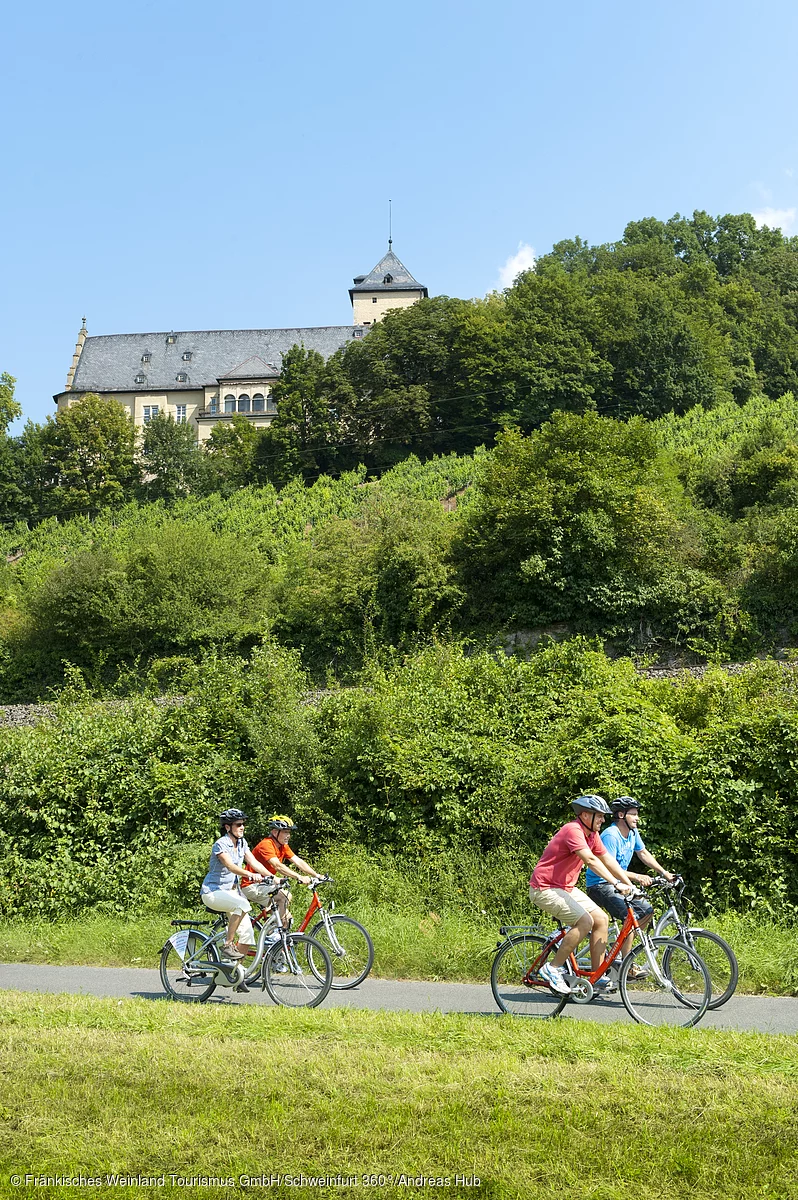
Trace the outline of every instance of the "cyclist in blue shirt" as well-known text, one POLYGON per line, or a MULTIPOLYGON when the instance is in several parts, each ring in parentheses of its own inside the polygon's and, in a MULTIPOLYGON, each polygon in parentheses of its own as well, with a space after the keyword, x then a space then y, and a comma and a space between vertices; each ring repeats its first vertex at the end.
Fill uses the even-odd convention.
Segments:
MULTIPOLYGON (((642 863, 670 881, 675 877, 663 868, 646 848, 638 830, 638 824, 640 807, 639 802, 628 796, 622 796, 611 804, 613 823, 601 833, 601 840, 606 850, 634 883, 645 888, 653 883, 651 876, 633 873, 627 869, 635 853, 642 863)), ((589 868, 586 877, 586 890, 589 897, 622 923, 626 919, 627 904, 614 888, 589 868)), ((645 928, 650 922, 654 910, 646 900, 636 899, 631 902, 640 925, 645 928)), ((622 948, 623 958, 631 950, 634 935, 630 934, 622 948)), ((645 974, 645 968, 633 969, 629 977, 634 978, 645 974)))

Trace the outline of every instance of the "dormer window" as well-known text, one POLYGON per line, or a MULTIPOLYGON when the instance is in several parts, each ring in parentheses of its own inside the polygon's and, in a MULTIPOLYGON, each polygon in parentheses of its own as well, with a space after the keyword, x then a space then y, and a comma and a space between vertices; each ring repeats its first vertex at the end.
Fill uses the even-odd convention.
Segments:
POLYGON ((188 378, 187 374, 183 372, 179 372, 175 377, 177 382, 182 383, 186 383, 188 378))
POLYGON ((135 376, 135 384, 142 384, 146 382, 146 376, 140 373, 135 376))
POLYGON ((191 360, 192 356, 192 352, 187 351, 182 354, 182 360, 187 362, 191 360))
POLYGON ((386 285, 393 283, 393 276, 390 274, 386 274, 383 279, 383 284, 386 285))
POLYGON ((144 352, 141 357, 141 363, 149 363, 151 360, 151 356, 150 352, 144 352))
POLYGON ((353 332, 353 338, 363 338, 363 329, 355 329, 353 332))
POLYGON ((171 345, 176 343, 176 335, 171 334, 166 336, 166 344, 171 345))

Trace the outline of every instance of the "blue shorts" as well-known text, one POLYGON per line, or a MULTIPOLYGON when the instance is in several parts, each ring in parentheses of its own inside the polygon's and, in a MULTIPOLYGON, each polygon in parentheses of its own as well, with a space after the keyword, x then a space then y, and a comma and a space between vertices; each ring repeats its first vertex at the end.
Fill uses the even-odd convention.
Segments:
MULTIPOLYGON (((614 886, 605 881, 587 888, 587 893, 590 898, 612 916, 622 923, 626 919, 627 911, 627 903, 625 898, 615 890, 614 886)), ((633 899, 631 903, 634 913, 639 921, 653 913, 653 907, 648 901, 641 899, 633 899)))

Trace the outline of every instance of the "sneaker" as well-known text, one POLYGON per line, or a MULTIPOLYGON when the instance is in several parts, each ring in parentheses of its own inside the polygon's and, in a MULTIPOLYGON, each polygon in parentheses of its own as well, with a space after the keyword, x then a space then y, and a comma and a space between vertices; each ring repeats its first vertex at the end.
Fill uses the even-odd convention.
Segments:
POLYGON ((225 944, 222 948, 223 956, 228 959, 235 960, 243 959, 246 956, 240 950, 233 946, 229 946, 225 944))
POLYGON ((562 995, 570 995, 571 989, 566 981, 563 969, 550 963, 544 963, 539 972, 540 977, 548 984, 552 991, 562 995))
POLYGON ((617 991, 617 983, 606 975, 599 978, 593 985, 593 991, 594 995, 603 995, 612 993, 617 991))
POLYGON ((242 981, 234 990, 235 992, 240 993, 247 993, 251 990, 246 983, 242 981))
POLYGON ((276 956, 272 967, 273 972, 276 973, 283 974, 288 973, 289 969, 285 959, 284 955, 280 954, 279 956, 276 956))

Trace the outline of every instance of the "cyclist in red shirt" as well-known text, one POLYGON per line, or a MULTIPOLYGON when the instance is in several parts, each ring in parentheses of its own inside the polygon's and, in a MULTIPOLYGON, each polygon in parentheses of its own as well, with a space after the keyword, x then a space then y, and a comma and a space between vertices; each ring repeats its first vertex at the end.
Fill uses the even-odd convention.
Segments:
MULTIPOLYGON (((322 877, 310 865, 296 855, 288 844, 291 834, 298 826, 287 816, 273 816, 267 823, 268 836, 264 838, 252 848, 251 854, 272 876, 281 875, 294 879, 307 886, 314 880, 322 877), (295 864, 306 874, 301 874, 292 868, 295 864)), ((245 879, 242 883, 242 892, 247 899, 261 903, 272 899, 272 890, 268 885, 256 884, 245 879)), ((288 898, 283 890, 276 894, 276 902, 281 922, 285 926, 288 898)))
MULTIPOLYGON (((562 968, 568 957, 589 933, 592 969, 597 970, 605 955, 609 920, 604 910, 575 886, 583 866, 588 866, 599 876, 624 891, 633 886, 629 877, 605 847, 599 835, 605 817, 610 815, 610 808, 602 797, 593 794, 580 796, 571 802, 576 816, 558 831, 547 845, 530 879, 530 897, 533 904, 569 928, 553 960, 544 964, 540 974, 555 992, 568 995, 571 991, 562 968)), ((600 990, 610 988, 610 981, 604 977, 598 981, 600 990)))

